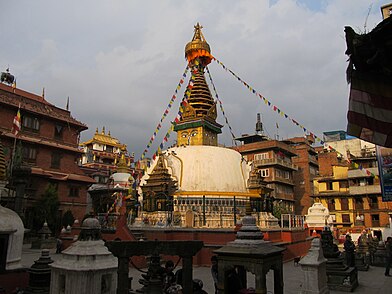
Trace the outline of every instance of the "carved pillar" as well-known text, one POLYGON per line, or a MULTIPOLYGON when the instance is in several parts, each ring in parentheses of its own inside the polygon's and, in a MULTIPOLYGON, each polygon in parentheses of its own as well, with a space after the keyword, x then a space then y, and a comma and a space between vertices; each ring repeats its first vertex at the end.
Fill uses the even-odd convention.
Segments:
POLYGON ((267 293, 266 280, 266 275, 264 271, 263 270, 260 272, 256 273, 255 278, 255 283, 256 293, 265 294, 267 293))
POLYGON ((116 294, 128 294, 128 276, 129 266, 128 261, 129 263, 129 258, 127 257, 118 257, 118 272, 117 270, 118 275, 117 290, 116 294))
POLYGON ((275 264, 274 269, 274 293, 277 294, 282 294, 284 293, 283 289, 284 290, 283 271, 283 264, 281 260, 280 262, 275 264))
POLYGON ((193 263, 192 256, 184 256, 183 258, 182 256, 183 270, 183 293, 187 293, 192 294, 193 292, 192 269, 193 270, 192 266, 193 263))

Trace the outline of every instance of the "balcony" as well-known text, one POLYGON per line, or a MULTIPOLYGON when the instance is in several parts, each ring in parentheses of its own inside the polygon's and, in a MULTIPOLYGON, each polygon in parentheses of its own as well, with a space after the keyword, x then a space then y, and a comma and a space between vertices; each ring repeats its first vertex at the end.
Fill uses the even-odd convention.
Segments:
POLYGON ((373 168, 368 168, 360 170, 361 169, 349 169, 348 172, 348 177, 349 179, 354 178, 359 178, 370 177, 367 174, 366 170, 370 171, 372 174, 377 175, 379 174, 378 169, 377 167, 371 167, 373 168))
POLYGON ((366 185, 364 186, 351 186, 349 187, 349 191, 350 195, 358 195, 375 194, 379 194, 381 193, 381 189, 380 185, 366 185))
POLYGON ((258 167, 268 166, 275 165, 279 165, 286 168, 293 170, 298 170, 298 169, 297 165, 291 163, 281 159, 275 158, 270 158, 268 159, 254 160, 253 163, 258 167))
POLYGON ((294 183, 292 179, 288 179, 283 177, 276 176, 271 179, 274 181, 276 181, 284 183, 289 185, 293 185, 294 187, 294 183))

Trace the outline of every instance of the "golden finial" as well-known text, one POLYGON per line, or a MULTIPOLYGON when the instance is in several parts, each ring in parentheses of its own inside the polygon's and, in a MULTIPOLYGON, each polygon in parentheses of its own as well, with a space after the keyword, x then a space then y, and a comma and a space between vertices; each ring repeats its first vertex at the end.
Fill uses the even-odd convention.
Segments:
POLYGON ((96 134, 98 134, 98 128, 97 126, 95 133, 96 134))
POLYGON ((110 129, 108 132, 108 136, 110 137, 111 136, 110 129))
POLYGON ((187 43, 186 47, 185 48, 185 57, 187 58, 188 62, 190 62, 197 58, 200 58, 203 64, 203 66, 205 66, 211 62, 212 56, 210 53, 211 52, 209 44, 207 43, 201 30, 203 28, 198 22, 194 27, 194 34, 191 42, 187 43))
POLYGON ((104 135, 105 135, 105 126, 103 126, 101 134, 104 135))

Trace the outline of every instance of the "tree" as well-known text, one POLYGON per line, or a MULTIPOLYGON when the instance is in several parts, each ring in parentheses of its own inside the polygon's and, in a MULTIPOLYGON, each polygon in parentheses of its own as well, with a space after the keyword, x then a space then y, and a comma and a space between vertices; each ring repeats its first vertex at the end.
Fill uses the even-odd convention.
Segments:
POLYGON ((42 228, 44 222, 47 221, 48 225, 52 232, 56 232, 59 228, 60 222, 58 215, 59 202, 58 198, 57 187, 53 184, 49 184, 41 198, 38 201, 33 208, 33 230, 37 231, 42 228))
POLYGON ((75 219, 73 215, 71 210, 67 210, 64 214, 62 218, 62 226, 67 227, 68 225, 72 226, 75 220, 75 219))

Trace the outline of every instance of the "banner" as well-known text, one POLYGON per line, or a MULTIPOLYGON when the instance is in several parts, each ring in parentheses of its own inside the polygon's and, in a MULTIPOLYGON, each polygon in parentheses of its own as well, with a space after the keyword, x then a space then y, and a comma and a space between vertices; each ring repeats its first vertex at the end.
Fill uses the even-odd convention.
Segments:
POLYGON ((380 183, 382 195, 382 201, 385 202, 392 201, 392 148, 387 148, 379 146, 376 146, 377 158, 378 162, 379 174, 380 183))

